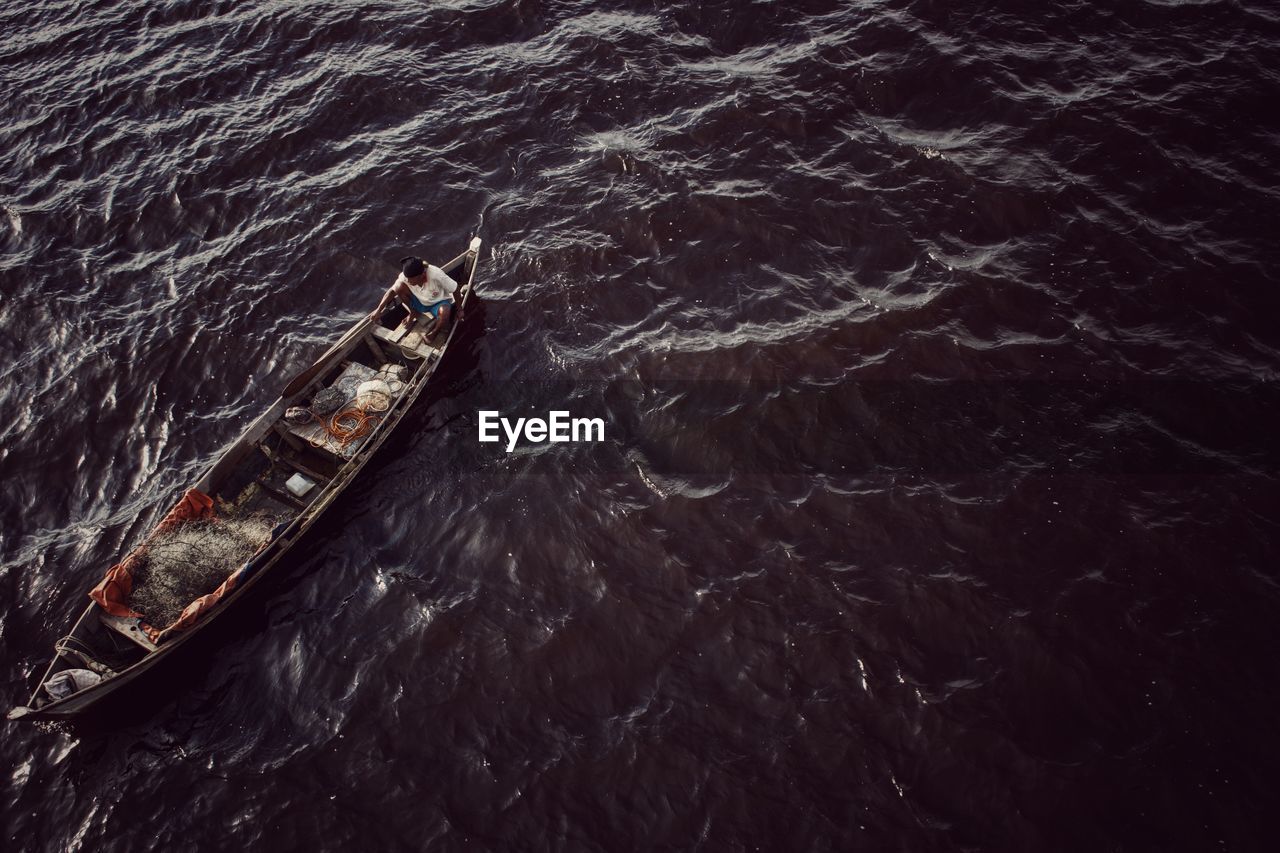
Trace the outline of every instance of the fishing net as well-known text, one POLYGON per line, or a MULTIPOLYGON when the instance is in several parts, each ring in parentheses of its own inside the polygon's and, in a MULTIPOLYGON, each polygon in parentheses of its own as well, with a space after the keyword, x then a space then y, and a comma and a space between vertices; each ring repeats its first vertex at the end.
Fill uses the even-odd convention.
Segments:
POLYGON ((128 605, 152 625, 163 626, 172 624, 193 600, 213 591, 230 575, 234 573, 269 539, 272 529, 287 517, 264 512, 257 512, 238 516, 189 520, 158 533, 148 542, 132 570, 133 584, 128 605))

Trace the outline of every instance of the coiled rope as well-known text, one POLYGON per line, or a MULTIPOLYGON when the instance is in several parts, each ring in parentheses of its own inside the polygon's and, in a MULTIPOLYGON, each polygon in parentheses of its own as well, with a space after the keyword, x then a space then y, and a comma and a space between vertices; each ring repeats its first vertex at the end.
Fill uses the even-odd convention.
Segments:
POLYGON ((356 405, 341 410, 332 416, 325 425, 326 433, 344 447, 368 434, 382 419, 380 415, 372 414, 356 405))
POLYGON ((308 443, 317 448, 327 448, 334 442, 343 449, 367 435, 382 421, 382 415, 374 414, 358 405, 352 405, 352 401, 328 418, 312 414, 313 419, 323 428, 325 435, 321 438, 310 439, 308 443))

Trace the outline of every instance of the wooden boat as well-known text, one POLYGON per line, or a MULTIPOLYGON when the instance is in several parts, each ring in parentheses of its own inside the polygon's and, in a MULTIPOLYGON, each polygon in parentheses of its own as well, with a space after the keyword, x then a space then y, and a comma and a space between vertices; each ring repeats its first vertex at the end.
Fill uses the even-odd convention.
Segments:
POLYGON ((287 385, 279 398, 191 486, 161 523, 90 593, 93 600, 55 647, 55 656, 26 704, 11 709, 8 719, 67 720, 83 715, 130 686, 165 659, 170 658, 262 582, 316 522, 369 461, 429 384, 456 331, 474 285, 481 240, 473 238, 467 251, 441 266, 459 284, 450 327, 425 341, 422 330, 400 325, 408 311, 394 303, 377 319, 367 317, 354 324, 328 351, 287 385), (139 566, 156 534, 201 515, 215 535, 226 512, 268 513, 279 521, 244 564, 226 565, 223 582, 185 607, 181 618, 167 627, 152 626, 128 606, 132 587, 130 566, 139 566), (302 422, 301 411, 326 389, 328 397, 352 397, 352 387, 372 378, 384 378, 388 393, 368 392, 355 398, 366 402, 302 422), (315 484, 299 498, 287 485, 295 474, 315 484))

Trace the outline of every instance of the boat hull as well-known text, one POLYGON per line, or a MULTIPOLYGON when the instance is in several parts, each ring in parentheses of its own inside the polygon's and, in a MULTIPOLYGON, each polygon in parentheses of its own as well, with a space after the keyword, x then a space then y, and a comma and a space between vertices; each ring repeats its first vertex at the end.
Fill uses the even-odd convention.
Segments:
MULTIPOLYGON (((255 557, 253 573, 233 588, 190 628, 172 637, 139 660, 98 683, 63 698, 34 708, 43 685, 61 664, 56 656, 27 703, 8 712, 10 720, 63 721, 81 718, 107 705, 108 701, 130 693, 143 678, 180 653, 264 583, 371 460, 427 388, 457 334, 474 285, 481 244, 476 237, 467 251, 441 266, 451 273, 464 272, 455 301, 455 318, 434 359, 425 356, 421 371, 384 414, 376 429, 314 499, 255 557)), ((285 411, 303 396, 308 385, 294 380, 280 397, 206 470, 191 488, 207 490, 252 452, 254 446, 280 421, 285 411)), ((322 375, 355 349, 375 339, 388 346, 386 333, 374 335, 374 321, 364 317, 345 332, 342 339, 297 378, 322 375)), ((69 638, 89 630, 98 616, 98 604, 90 604, 74 624, 69 638)))

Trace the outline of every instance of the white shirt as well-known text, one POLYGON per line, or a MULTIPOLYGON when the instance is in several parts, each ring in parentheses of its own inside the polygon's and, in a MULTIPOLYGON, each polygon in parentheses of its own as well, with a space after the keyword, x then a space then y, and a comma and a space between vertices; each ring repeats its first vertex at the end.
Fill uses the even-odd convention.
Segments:
POLYGON ((427 265, 427 281, 421 285, 410 285, 402 272, 399 276, 397 283, 402 283, 408 286, 411 291, 421 304, 428 307, 442 300, 453 301, 453 296, 459 285, 446 273, 439 267, 432 265, 427 265))

